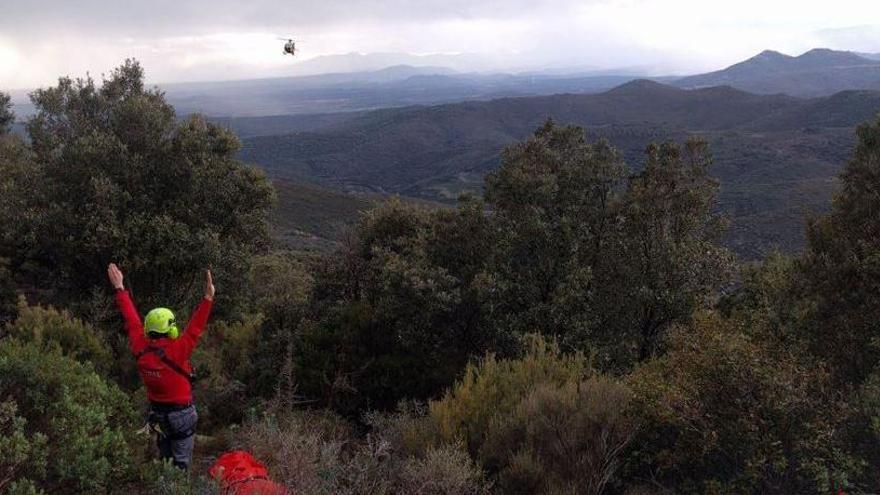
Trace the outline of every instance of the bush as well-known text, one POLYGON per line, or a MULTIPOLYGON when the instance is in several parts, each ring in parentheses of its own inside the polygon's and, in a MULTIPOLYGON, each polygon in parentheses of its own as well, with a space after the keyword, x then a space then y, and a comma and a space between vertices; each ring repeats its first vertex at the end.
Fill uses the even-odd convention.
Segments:
POLYGON ((441 440, 448 442, 463 440, 472 454, 477 456, 486 435, 496 417, 510 415, 528 393, 540 384, 545 383, 560 387, 567 383, 580 381, 589 371, 587 359, 582 353, 563 354, 555 343, 539 337, 529 337, 526 354, 520 359, 499 359, 490 354, 477 365, 468 365, 463 378, 447 391, 442 399, 430 403, 430 416, 437 426, 441 440))
POLYGON ((474 466, 467 453, 460 448, 448 445, 437 448, 432 448, 427 451, 424 457, 415 457, 406 459, 403 463, 398 474, 399 480, 397 493, 428 495, 450 495, 454 494, 473 495, 488 493, 488 486, 483 478, 482 472, 474 466))
POLYGON ((106 344, 100 340, 97 329, 64 311, 59 311, 51 307, 28 306, 23 298, 19 300, 18 317, 14 322, 6 327, 8 335, 19 340, 32 343, 46 350, 55 349, 78 361, 90 361, 101 375, 109 373, 114 369, 114 361, 111 353, 106 344))
POLYGON ((670 336, 668 354, 639 368, 629 379, 642 425, 628 457, 629 480, 647 480, 680 493, 828 493, 840 488, 849 488, 860 467, 841 447, 841 429, 848 414, 824 369, 805 360, 800 361, 788 354, 775 355, 740 331, 735 324, 712 315, 703 315, 692 326, 679 328, 670 336))
POLYGON ((602 377, 593 377, 580 382, 569 382, 561 387, 549 384, 541 384, 525 396, 509 417, 499 417, 487 434, 487 442, 481 453, 487 466, 499 469, 499 486, 504 493, 568 493, 601 494, 617 473, 621 463, 621 453, 634 434, 635 424, 629 416, 630 391, 614 380, 602 377))
POLYGON ((271 414, 245 423, 235 435, 240 447, 249 451, 269 468, 270 477, 277 482, 284 484, 296 493, 331 493, 329 487, 333 487, 338 476, 340 458, 346 443, 352 435, 352 430, 343 420, 330 414, 288 413, 279 415, 271 414))
POLYGON ((146 495, 220 495, 221 492, 217 483, 203 475, 196 475, 181 470, 168 461, 156 460, 155 459, 141 467, 141 484, 136 488, 132 486, 134 493, 142 493, 146 495))
POLYGON ((26 431, 27 419, 17 415, 17 404, 10 399, 0 403, 0 492, 26 492, 24 486, 32 486, 32 481, 24 476, 36 478, 45 476, 47 459, 45 451, 46 443, 46 436, 38 432, 31 434, 26 431))
POLYGON ((614 379, 598 376, 586 376, 591 372, 583 354, 563 355, 557 346, 540 338, 533 338, 525 355, 518 360, 499 360, 490 355, 476 366, 469 366, 464 377, 439 401, 430 404, 430 417, 436 425, 440 439, 445 442, 464 441, 473 457, 497 477, 499 487, 503 493, 602 493, 607 483, 612 480, 620 463, 620 454, 632 435, 634 425, 629 416, 629 391, 614 379))
POLYGON ((116 483, 131 476, 132 452, 127 443, 125 430, 135 423, 135 414, 128 399, 116 386, 97 375, 91 365, 79 363, 55 350, 42 349, 33 343, 25 343, 12 339, 0 340, 0 397, 14 401, 18 410, 16 414, 25 420, 32 439, 45 438, 45 450, 32 453, 34 465, 40 466, 39 458, 45 458, 45 473, 34 470, 27 472, 37 486, 48 491, 79 492, 106 491, 116 483))
POLYGON ((251 451, 256 458, 268 466, 271 478, 288 486, 293 493, 326 494, 486 494, 488 487, 482 472, 462 449, 452 445, 429 447, 417 454, 412 454, 400 441, 404 438, 399 433, 420 422, 419 418, 404 412, 391 415, 371 414, 370 421, 376 425, 367 436, 359 436, 345 420, 328 413, 288 412, 272 414, 247 423, 235 435, 242 443, 241 447, 251 451))
POLYGON ((248 321, 231 323, 225 322, 214 322, 202 338, 192 357, 192 361, 198 377, 193 386, 194 395, 198 398, 200 431, 212 431, 230 424, 239 423, 244 419, 247 409, 253 405, 257 399, 253 389, 253 378, 256 372, 254 355, 257 349, 261 320, 255 316, 248 321))

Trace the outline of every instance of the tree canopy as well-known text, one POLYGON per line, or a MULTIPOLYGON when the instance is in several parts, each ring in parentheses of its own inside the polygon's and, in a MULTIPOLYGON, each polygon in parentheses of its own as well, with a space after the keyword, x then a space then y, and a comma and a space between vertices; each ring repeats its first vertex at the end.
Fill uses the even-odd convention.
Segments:
POLYGON ((273 200, 273 189, 263 173, 234 159, 240 143, 233 133, 194 115, 180 121, 159 90, 145 88, 141 66, 128 60, 98 86, 91 78, 73 80, 62 77, 56 86, 35 91, 31 96, 37 112, 27 123, 38 181, 37 190, 28 192, 32 207, 41 210, 32 227, 37 233, 33 257, 50 280, 36 278, 35 283, 75 301, 104 286, 103 271, 109 259, 117 262, 126 270, 127 280, 143 304, 178 307, 193 300, 192 286, 205 266, 215 266, 219 284, 224 284, 223 307, 241 298, 250 255, 268 247, 267 215, 273 200))

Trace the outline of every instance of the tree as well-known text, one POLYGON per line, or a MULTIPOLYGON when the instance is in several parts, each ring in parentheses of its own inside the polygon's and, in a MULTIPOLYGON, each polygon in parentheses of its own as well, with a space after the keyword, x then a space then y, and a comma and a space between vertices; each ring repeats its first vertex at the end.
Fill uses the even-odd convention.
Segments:
POLYGON ((668 353, 637 368, 626 380, 635 395, 634 406, 641 425, 627 456, 626 483, 648 483, 681 493, 832 493, 839 489, 850 490, 864 467, 847 452, 842 433, 848 412, 826 370, 809 357, 766 348, 763 342, 741 332, 737 322, 706 313, 686 327, 678 327, 667 335, 668 353))
POLYGON ((428 398, 438 393, 452 382, 470 357, 502 345, 504 337, 496 333, 482 308, 485 297, 485 262, 493 244, 487 218, 479 201, 465 200, 459 209, 431 211, 393 201, 367 214, 343 248, 325 261, 317 272, 308 323, 297 330, 303 335, 297 347, 297 377, 304 393, 309 396, 322 398, 342 412, 355 414, 363 408, 391 409, 403 398, 428 398))
POLYGON ((493 227, 499 234, 498 246, 492 254, 493 318, 505 331, 517 333, 548 332, 560 338, 564 344, 579 347, 589 340, 600 318, 594 294, 606 260, 602 259, 616 249, 619 227, 617 217, 621 203, 618 190, 625 168, 617 152, 605 141, 589 144, 582 129, 573 126, 560 127, 549 121, 531 138, 508 147, 503 153, 501 167, 486 177, 486 201, 493 211, 493 227))
POLYGON ((880 331, 880 231, 880 118, 872 124, 862 124, 857 130, 858 142, 852 158, 840 176, 841 190, 835 195, 830 213, 809 222, 807 232, 808 244, 800 264, 801 271, 805 278, 804 295, 814 308, 803 329, 814 353, 828 360, 832 371, 842 384, 858 385, 877 367, 880 360, 876 337, 880 331))
POLYGON ((6 134, 7 128, 3 125, 4 114, 8 109, 8 96, 4 105, 3 101, 5 96, 0 92, 0 326, 4 322, 13 319, 16 311, 16 301, 24 267, 35 253, 33 248, 38 238, 34 227, 39 216, 38 206, 39 198, 34 193, 39 183, 39 169, 33 159, 33 155, 19 136, 6 134))
POLYGON ((12 105, 10 96, 0 90, 0 135, 10 132, 11 126, 14 122, 15 116, 11 109, 12 105))
POLYGON ((588 143, 582 128, 560 127, 549 121, 530 138, 505 150, 502 166, 486 178, 486 201, 493 210, 493 224, 500 238, 490 270, 493 283, 493 318, 508 331, 520 333, 536 330, 556 335, 564 345, 582 349, 594 347, 605 366, 624 369, 654 353, 664 330, 674 323, 683 322, 712 295, 728 275, 731 257, 717 242, 724 223, 713 213, 718 184, 708 176, 709 159, 706 144, 691 140, 682 147, 673 143, 648 146, 646 168, 626 179, 626 169, 617 152, 605 142, 588 143))
POLYGON ((607 305, 603 325, 614 330, 615 335, 635 330, 639 361, 644 361, 657 350, 663 330, 673 324, 687 322, 694 311, 707 305, 708 300, 729 276, 733 257, 717 242, 724 226, 722 219, 712 212, 719 184, 707 174, 711 163, 706 142, 691 139, 682 147, 674 143, 652 144, 647 149, 647 162, 644 170, 629 179, 624 200, 621 249, 624 255, 615 260, 621 269, 611 271, 625 282, 615 284, 609 279, 604 283, 613 290, 623 289, 617 304, 607 305))
POLYGON ((263 173, 234 160, 239 144, 235 135, 195 115, 180 123, 161 91, 145 88, 140 64, 130 60, 118 68, 98 88, 92 78, 73 80, 62 77, 56 87, 34 91, 32 97, 37 113, 27 124, 33 150, 42 173, 39 189, 28 193, 42 199, 41 216, 35 227, 39 239, 33 259, 54 276, 41 288, 54 291, 61 299, 81 306, 85 296, 105 287, 100 274, 108 260, 115 260, 126 269, 127 279, 142 305, 182 306, 198 295, 190 290, 205 266, 213 266, 225 298, 218 307, 229 308, 242 299, 250 256, 268 244, 267 215, 274 193, 263 173))

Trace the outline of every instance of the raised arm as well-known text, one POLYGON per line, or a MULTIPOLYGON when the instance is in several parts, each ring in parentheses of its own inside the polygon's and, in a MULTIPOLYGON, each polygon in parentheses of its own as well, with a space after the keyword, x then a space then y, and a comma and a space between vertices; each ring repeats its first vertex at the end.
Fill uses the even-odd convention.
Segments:
POLYGON ((143 324, 129 293, 124 289, 123 274, 115 264, 111 263, 108 267, 108 278, 116 291, 115 297, 117 305, 125 321, 125 325, 128 336, 130 350, 135 354, 139 353, 147 344, 143 331, 143 324))
POLYGON ((188 359, 197 344, 207 322, 213 305, 213 300, 215 292, 211 271, 206 269, 205 289, 203 298, 191 316, 186 328, 181 337, 181 346, 184 357, 188 359))

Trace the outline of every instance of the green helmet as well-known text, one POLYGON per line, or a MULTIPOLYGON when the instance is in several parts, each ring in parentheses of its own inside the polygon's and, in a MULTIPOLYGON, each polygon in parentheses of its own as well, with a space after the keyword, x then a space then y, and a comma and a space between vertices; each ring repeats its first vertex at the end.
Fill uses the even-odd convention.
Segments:
POLYGON ((172 311, 166 308, 155 308, 146 315, 144 322, 144 331, 146 334, 153 333, 164 334, 173 339, 178 338, 179 334, 174 315, 172 311))

